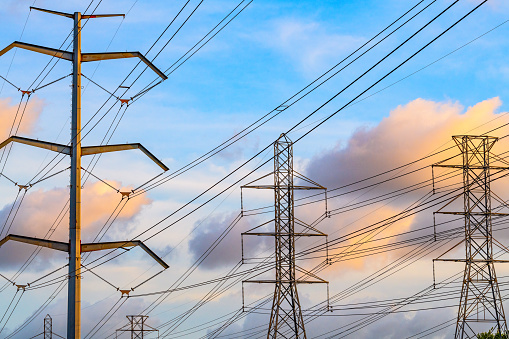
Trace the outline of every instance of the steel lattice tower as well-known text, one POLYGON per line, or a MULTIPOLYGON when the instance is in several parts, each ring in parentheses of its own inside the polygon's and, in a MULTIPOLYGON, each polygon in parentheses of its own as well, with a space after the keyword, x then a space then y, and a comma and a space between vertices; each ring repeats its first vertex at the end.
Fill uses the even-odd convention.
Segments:
MULTIPOLYGON (((145 333, 154 332, 159 332, 158 330, 145 324, 145 322, 148 316, 142 315, 130 315, 126 316, 129 321, 129 325, 128 323, 129 328, 125 329, 125 328, 118 329, 117 331, 124 332, 130 332, 131 334, 130 339, 141 339, 145 338, 145 333)), ((159 338, 159 333, 158 336, 159 338)))
POLYGON ((272 307, 267 338, 307 338, 297 288, 298 283, 329 283, 295 265, 295 244, 296 236, 327 236, 325 234, 295 218, 294 213, 294 193, 296 189, 306 190, 321 189, 325 191, 324 187, 296 172, 293 168, 293 142, 283 133, 274 144, 274 172, 264 176, 263 179, 273 173, 274 185, 251 185, 252 183, 242 186, 242 188, 273 189, 275 213, 274 220, 274 233, 264 233, 246 232, 241 235, 275 236, 275 280, 248 280, 244 282, 253 283, 270 283, 275 284, 272 307), (313 184, 313 186, 294 186, 294 176, 313 184), (296 223, 311 232, 295 233, 295 227, 296 223), (296 276, 297 271, 304 276, 315 278, 315 280, 302 280, 296 276))
POLYGON ((491 204, 492 196, 490 170, 502 171, 509 168, 490 165, 490 151, 498 138, 489 136, 481 136, 461 135, 452 137, 461 152, 463 163, 459 165, 448 165, 440 163, 433 166, 461 169, 463 177, 463 193, 457 196, 454 200, 463 197, 464 208, 462 212, 448 212, 444 210, 445 206, 435 213, 446 214, 463 215, 465 226, 465 259, 436 259, 434 260, 464 262, 465 266, 456 329, 455 338, 475 338, 477 333, 481 332, 482 323, 488 325, 482 331, 493 329, 502 333, 507 332, 507 326, 500 292, 495 272, 494 262, 506 262, 502 260, 494 260, 493 243, 499 243, 493 238, 492 229, 492 218, 506 216, 507 214, 493 212, 491 204))
POLYGON ((52 339, 52 319, 50 315, 48 313, 44 319, 44 330, 43 335, 44 339, 52 339))

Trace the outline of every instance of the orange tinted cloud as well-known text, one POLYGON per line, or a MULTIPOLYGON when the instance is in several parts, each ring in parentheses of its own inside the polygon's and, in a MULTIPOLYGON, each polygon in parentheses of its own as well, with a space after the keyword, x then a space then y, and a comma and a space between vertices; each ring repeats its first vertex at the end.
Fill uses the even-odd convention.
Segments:
MULTIPOLYGON (((451 136, 464 134, 479 135, 498 127, 508 122, 509 115, 497 112, 501 104, 500 98, 493 98, 479 103, 466 109, 458 103, 448 101, 444 102, 437 102, 421 99, 417 99, 405 105, 399 106, 372 128, 364 128, 356 131, 347 142, 317 156, 310 161, 305 175, 331 189, 348 184, 414 161, 438 150, 453 147, 448 151, 404 169, 401 173, 406 172, 441 161, 452 155, 459 154, 459 150, 452 141, 451 136)), ((420 190, 386 202, 384 206, 380 203, 343 213, 326 220, 320 228, 326 233, 338 232, 331 239, 373 224, 398 213, 431 190, 431 185, 420 190)), ((428 167, 416 173, 375 187, 346 195, 329 201, 329 208, 333 209, 409 186, 432 178, 431 168, 428 167)), ((399 221, 378 236, 385 237, 421 227, 433 225, 433 211, 438 210, 440 206, 419 213, 417 216, 399 221)), ((346 192, 350 189, 379 182, 401 172, 397 171, 352 187, 345 188, 334 192, 334 194, 346 192)), ((341 263, 337 266, 359 269, 365 267, 367 258, 341 263)), ((504 138, 497 143, 493 149, 494 154, 507 151, 509 144, 508 138, 504 138)), ((369 259, 379 266, 397 253, 378 255, 369 259)), ((364 245, 361 248, 387 244, 398 240, 398 238, 392 238, 364 245)), ((507 135, 507 129, 501 128, 489 134, 500 137, 507 135)), ((505 191, 499 188, 508 184, 496 182, 492 184, 498 194, 505 191)), ((448 163, 461 164, 462 159, 458 157, 448 163)), ((349 245, 360 240, 358 238, 341 245, 349 245)), ((461 175, 454 181, 461 184, 461 175)), ((462 226, 460 224, 448 225, 443 227, 462 226)))
MULTIPOLYGON (((50 190, 38 189, 32 189, 26 194, 21 207, 13 223, 9 233, 37 237, 44 237, 50 228, 69 198, 69 190, 64 188, 50 190)), ((83 242, 92 241, 97 233, 105 223, 121 199, 121 195, 101 182, 86 185, 82 192, 82 234, 83 242)), ((142 207, 152 202, 143 194, 136 198, 129 200, 110 230, 108 234, 113 237, 121 234, 123 239, 129 238, 127 226, 129 221, 141 211, 142 207)), ((2 257, 0 265, 11 265, 15 267, 32 252, 28 245, 17 245, 5 244, 0 250, 2 257), (9 246, 9 249, 3 248, 9 246)), ((59 226, 50 239, 67 242, 69 219, 67 212, 59 226)), ((0 212, 0 222, 2 227, 12 206, 7 205, 0 212)), ((121 187, 120 183, 111 181, 110 184, 115 187, 121 187)), ((45 251, 46 255, 53 255, 55 251, 45 251)))
MULTIPOLYGON (((372 128, 362 128, 353 133, 345 145, 338 144, 334 149, 325 152, 313 158, 307 169, 307 176, 329 188, 337 187, 354 182, 413 161, 444 148, 453 146, 451 136, 461 134, 481 134, 506 122, 502 117, 504 113, 496 113, 501 104, 500 98, 494 98, 479 103, 465 110, 459 103, 448 102, 437 102, 421 99, 417 99, 390 112, 389 116, 381 120, 379 124, 372 128)), ((435 163, 459 152, 454 146, 450 151, 442 153, 424 162, 414 165, 411 169, 435 163)), ((408 181, 402 180, 397 181, 403 186, 414 183, 418 180, 425 180, 431 178, 431 170, 420 172, 419 176, 410 176, 408 181)), ((499 142, 493 150, 497 153, 504 149, 508 142, 505 138, 499 142)), ((495 136, 503 136, 505 130, 501 129, 491 134, 495 136)))
POLYGON ((29 134, 33 131, 35 123, 43 109, 44 101, 35 96, 32 96, 27 105, 24 114, 23 111, 26 101, 23 102, 18 110, 19 101, 8 98, 0 98, 0 139, 3 140, 10 136, 9 135, 14 119, 16 118, 14 129, 15 130, 21 116, 23 116, 19 129, 18 134, 23 135, 29 134), (16 116, 16 112, 18 112, 17 118, 16 116))

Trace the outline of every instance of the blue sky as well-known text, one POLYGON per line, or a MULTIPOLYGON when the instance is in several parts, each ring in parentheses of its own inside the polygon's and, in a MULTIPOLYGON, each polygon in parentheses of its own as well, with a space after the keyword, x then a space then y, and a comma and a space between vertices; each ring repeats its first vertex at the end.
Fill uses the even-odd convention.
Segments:
MULTIPOLYGON (((110 143, 140 142, 175 171, 275 108, 348 55, 412 6, 408 1, 253 1, 237 18, 166 80, 128 107, 110 143)), ((469 108, 483 102, 472 112, 487 112, 483 118, 503 117, 509 102, 507 53, 509 49, 506 24, 423 70, 416 72, 509 19, 509 6, 503 0, 492 0, 363 96, 373 95, 336 115, 295 145, 296 167, 303 172, 312 173, 331 187, 416 159, 449 141, 449 133, 464 133, 484 121, 465 113, 469 108), (389 144, 396 152, 385 162, 373 163, 367 140, 380 140, 380 149, 389 144), (364 161, 368 170, 346 176, 335 159, 364 161), (352 141, 367 147, 367 157, 357 156, 352 141)), ((108 240, 129 238, 158 222, 244 162, 321 105, 442 10, 453 1, 438 0, 398 32, 307 97, 223 153, 129 203, 132 208, 113 225, 108 240)), ((91 9, 98 5, 96 13, 127 13, 126 18, 91 19, 83 29, 83 52, 118 51, 141 51, 151 60, 198 3, 193 0, 150 52, 146 53, 185 1, 94 0, 91 9)), ((159 253, 164 254, 172 267, 138 293, 164 289, 200 255, 191 245, 208 246, 208 241, 232 219, 240 207, 238 185, 147 243, 159 253)), ((71 20, 27 9, 34 1, 3 1, 0 5, 0 49, 16 40, 58 48, 72 29, 71 20)), ((481 2, 477 0, 462 0, 397 52, 305 122, 304 127, 289 135, 295 141, 315 123, 338 109, 481 2)), ((19 134, 67 144, 70 107, 70 77, 33 94, 27 117, 32 124, 19 134)), ((206 0, 153 63, 164 71, 239 3, 232 1, 206 0)), ((119 187, 136 187, 161 172, 159 168, 135 151, 103 156, 93 173, 119 187)), ((60 174, 31 189, 12 230, 31 233, 30 214, 39 215, 47 225, 58 213, 58 202, 64 201, 68 174, 60 174)), ((0 74, 22 89, 27 89, 51 58, 26 51, 14 50, 0 57, 0 74)), ((431 281, 430 260, 428 256, 412 270, 351 300, 385 299, 410 295, 431 281)), ((53 157, 42 151, 15 146, 3 173, 19 182, 26 182, 53 157)), ((136 64, 136 60, 120 60, 83 65, 83 74, 113 92, 136 64)), ((140 251, 129 255, 130 261, 117 259, 97 271, 121 286, 134 276, 147 277, 158 269, 143 273, 151 263, 140 251)), ((118 297, 118 293, 92 276, 83 283, 87 306, 96 303, 98 312, 85 313, 85 334, 118 297)), ((98 230, 117 203, 119 197, 91 178, 87 197, 101 195, 90 214, 90 228, 84 230, 85 239, 98 230)), ((408 333, 433 326, 441 317, 455 314, 448 308, 449 313, 397 315, 362 332, 366 338, 379 329, 388 331, 398 321, 408 322, 408 333)), ((325 273, 334 293, 367 275, 395 256, 347 267, 348 277, 340 273, 341 267, 325 273)), ((157 326, 207 292, 206 287, 171 297, 150 315, 157 326)), ((21 93, 0 79, 1 138, 6 137, 21 93)), ((83 121, 87 121, 108 97, 108 93, 83 78, 83 121)), ((162 224, 173 222, 254 168, 260 158, 162 224)), ((3 225, 18 191, 9 181, 0 178, 0 221, 3 225)), ((41 251, 53 267, 44 267, 43 260, 19 278, 29 281, 64 264, 65 258, 41 251)), ((34 6, 66 12, 83 11, 89 2, 39 0, 34 6)), ((119 108, 118 103, 83 142, 88 145, 99 143, 119 108)), ((201 267, 188 283, 224 275, 234 264, 201 267)), ((236 287, 213 304, 226 313, 240 306, 240 287, 236 287)), ((128 303, 106 327, 110 330, 129 312, 138 312, 155 299, 150 297, 128 303)), ((5 331, 11 331, 37 307, 23 300, 5 331)), ((224 241, 233 247, 218 249, 217 261, 230 255, 238 259, 239 231, 224 241)), ((66 297, 63 292, 50 307, 61 332, 66 297)), ((60 60, 41 84, 71 73, 70 63, 60 60)), ((157 77, 145 71, 124 97, 131 97, 157 77)), ((209 321, 210 308, 195 314, 183 328, 209 321)), ((0 267, 12 276, 18 267, 7 263, 4 247, 0 251, 0 267)), ((303 299, 311 304, 323 300, 323 291, 305 291, 303 299)), ((353 215, 324 226, 331 233, 360 215, 353 215)), ((29 292, 40 305, 52 291, 50 287, 29 292)), ((403 201, 369 218, 370 223, 403 207, 403 201)), ((270 203, 270 197, 253 194, 251 205, 270 203)), ((35 334, 42 320, 38 317, 26 331, 35 334)), ((311 220, 321 208, 301 210, 311 220)), ((54 239, 65 240, 65 221, 54 239)), ((426 222, 422 216, 401 229, 426 222)), ((138 67, 126 83, 130 84, 142 71, 138 67)), ((242 223, 242 228, 264 220, 257 218, 242 223)), ((9 300, 15 291, 4 290, 2 300, 9 300)), ((253 324, 263 323, 263 317, 252 317, 253 324)), ((270 171, 270 164, 251 177, 270 171)), ((264 293, 254 288, 250 297, 264 293)), ((1 301, 0 313, 8 306, 1 301)), ((65 161, 55 168, 65 169, 65 161)), ((346 201, 332 202, 338 207, 346 201)), ((311 329, 320 333, 320 325, 311 329)))

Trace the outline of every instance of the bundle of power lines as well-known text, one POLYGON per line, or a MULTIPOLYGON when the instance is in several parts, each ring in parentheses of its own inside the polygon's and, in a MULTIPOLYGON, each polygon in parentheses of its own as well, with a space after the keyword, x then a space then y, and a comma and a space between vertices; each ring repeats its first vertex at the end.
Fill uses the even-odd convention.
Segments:
MULTIPOLYGON (((350 323, 313 336, 317 338, 330 338, 350 335, 391 314, 424 310, 436 307, 455 307, 462 273, 457 273, 407 297, 359 303, 346 303, 347 299, 399 272, 463 236, 463 227, 457 227, 454 219, 383 237, 383 232, 399 221, 423 213, 431 213, 462 191, 461 173, 457 170, 446 171, 435 177, 448 185, 435 192, 432 180, 423 180, 383 194, 371 195, 366 193, 383 184, 423 171, 430 171, 430 161, 455 148, 445 146, 411 162, 353 183, 328 190, 328 202, 356 194, 361 195, 348 203, 329 210, 314 221, 312 226, 352 211, 390 202, 417 193, 422 195, 397 214, 347 233, 331 234, 327 244, 312 244, 298 251, 297 260, 321 261, 310 272, 315 274, 346 261, 394 252, 397 258, 367 277, 331 296, 328 308, 325 301, 304 310, 306 324, 324 317, 355 317, 350 323), (334 253, 327 257, 326 251, 334 253)), ((310 121, 335 99, 389 59, 400 49, 458 4, 457 0, 429 15, 438 1, 421 0, 349 55, 288 99, 231 137, 187 164, 169 173, 157 175, 134 189, 129 197, 119 196, 119 202, 93 240, 102 239, 130 200, 165 184, 202 164, 288 111, 311 94, 417 18, 428 15, 425 23, 379 60, 368 67, 344 87, 291 127, 283 126, 280 131, 290 135, 299 132, 296 143, 341 112, 407 78, 462 48, 504 24, 504 22, 431 63, 395 82, 379 87, 387 78, 483 6, 487 1, 480 1, 454 20, 430 40, 418 43, 419 47, 376 80, 346 100, 344 104, 319 120, 310 121)), ((243 265, 241 260, 223 276, 197 283, 185 284, 188 279, 235 228, 242 218, 273 213, 272 206, 240 211, 223 231, 194 262, 164 290, 129 295, 133 298, 157 297, 139 313, 149 315, 175 292, 210 286, 210 290, 189 308, 170 319, 164 319, 158 327, 162 338, 196 337, 196 333, 208 333, 200 338, 255 338, 264 336, 267 328, 259 326, 225 334, 227 328, 253 314, 270 312, 271 294, 253 301, 242 308, 222 314, 201 324, 182 330, 178 329, 200 309, 246 280, 271 271, 274 266, 274 255, 260 252, 260 259, 252 265, 243 265)), ((267 155, 273 144, 269 144, 224 177, 153 225, 146 228, 131 239, 143 237, 144 242, 164 233, 218 198, 230 192, 273 160, 267 155)), ((101 143, 109 143, 129 107, 163 82, 156 78, 122 101, 145 71, 138 62, 114 91, 105 89, 90 77, 82 75, 109 95, 83 127, 82 141, 108 116, 114 115, 101 143)), ((53 291, 38 309, 6 337, 12 339, 37 318, 66 285, 67 274, 59 273, 66 265, 45 274, 14 295, 0 320, 0 333, 5 327, 24 293, 37 289, 53 287, 53 291)), ((2 225, 0 236, 8 234, 29 189, 47 178, 60 174, 67 169, 57 169, 65 156, 59 154, 43 163, 35 175, 20 188, 7 218, 2 225)), ((146 52, 153 52, 152 62, 159 56, 199 9, 203 2, 187 0, 146 52), (166 33, 181 21, 168 38, 166 33)), ((169 77, 244 11, 253 2, 242 0, 235 7, 192 47, 164 71, 169 77)), ((44 83, 60 59, 52 58, 22 94, 10 133, 16 135, 32 93, 64 79, 69 75, 44 83)), ((83 338, 112 337, 117 325, 108 323, 129 299, 120 297, 83 338)), ((114 289, 119 288, 92 271, 127 252, 113 250, 90 261, 85 258, 84 274, 93 273, 114 289)), ((12 277, 3 277, 7 282, 0 288, 2 294, 28 269, 42 249, 36 248, 12 277)), ((46 232, 45 238, 49 239, 65 218, 69 200, 46 232)), ((427 336, 454 324, 454 319, 439 324, 430 324, 430 328, 412 337, 427 336)), ((103 181, 93 173, 101 156, 94 157, 84 169, 84 183, 91 177, 103 181)), ((324 200, 316 194, 296 199, 296 207, 320 203, 324 200)), ((10 155, 10 148, 2 151, 0 176, 18 185, 16 178, 8 178, 3 172, 10 155)), ((103 0, 92 0, 84 11, 94 13, 103 0)), ((503 217, 492 223, 495 231, 505 230, 503 217)), ((136 288, 158 275, 148 276, 148 271, 136 278, 142 281, 136 288)), ((507 292, 508 277, 499 277, 501 292, 507 292)), ((3 79, 12 87, 22 90, 7 75, 3 79)), ((490 181, 503 179, 505 174, 495 173, 490 181)), ((69 46, 72 30, 60 47, 69 46)), ((483 133, 488 134, 502 129, 507 123, 483 133)), ((498 161, 506 160, 504 152, 498 161)), ((122 20, 112 39, 116 36, 122 20)))

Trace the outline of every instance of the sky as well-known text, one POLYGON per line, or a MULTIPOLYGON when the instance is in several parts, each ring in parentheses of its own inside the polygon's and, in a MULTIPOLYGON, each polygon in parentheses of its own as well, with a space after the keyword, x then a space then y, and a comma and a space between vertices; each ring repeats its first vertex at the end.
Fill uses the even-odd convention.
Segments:
MULTIPOLYGON (((308 223, 321 219, 316 228, 328 234, 332 262, 317 274, 328 282, 332 310, 313 320, 311 316, 327 298, 326 285, 299 285, 299 294, 309 337, 406 338, 439 325, 437 332, 423 332, 430 338, 446 338, 454 334, 454 323, 440 324, 457 316, 458 295, 426 304, 412 303, 361 328, 351 327, 369 315, 370 307, 348 311, 350 305, 410 297, 423 292, 433 283, 433 260, 451 248, 448 259, 464 255, 460 237, 405 247, 398 244, 418 236, 431 237, 434 212, 448 201, 448 190, 462 179, 441 168, 432 173, 430 165, 458 154, 450 136, 489 133, 500 138, 492 152, 505 153, 509 105, 508 23, 509 5, 503 0, 490 0, 404 64, 399 65, 482 2, 478 0, 423 0, 413 11, 370 43, 370 39, 419 2, 415 1, 245 1, 193 0, 176 16, 187 1, 99 0, 88 1, 10 0, 0 2, 0 49, 16 41, 63 49, 70 48, 70 19, 28 9, 32 6, 65 12, 85 11, 96 14, 125 13, 126 17, 94 18, 82 25, 82 52, 140 51, 160 69, 172 71, 167 80, 139 96, 158 77, 131 58, 82 64, 83 145, 139 142, 170 168, 169 173, 175 172, 272 112, 271 119, 223 151, 155 187, 144 185, 169 176, 140 151, 110 153, 98 158, 83 158, 83 165, 94 175, 85 175, 83 190, 83 242, 140 239, 171 266, 163 272, 142 249, 84 256, 84 266, 93 268, 83 274, 82 337, 106 338, 127 323, 126 314, 147 314, 149 325, 160 329, 161 337, 212 338, 218 335, 246 339, 250 334, 264 338, 270 313, 270 302, 255 312, 245 313, 220 334, 213 332, 237 311, 272 293, 274 287, 227 280, 224 290, 187 317, 179 319, 210 293, 215 284, 199 284, 237 272, 249 270, 274 251, 272 238, 241 237, 241 233, 273 219, 273 193, 243 188, 241 219, 241 186, 272 171, 272 143, 284 132, 293 142, 294 166, 298 172, 328 188, 328 205, 302 192, 296 193, 296 217, 308 223), (188 51, 233 10, 237 17, 187 60, 188 51), (433 202, 420 212, 393 222, 391 218, 427 199, 433 202), (300 100, 293 96, 311 83, 317 85, 338 70, 342 70, 300 100), (386 225, 366 238, 347 235, 386 221, 386 225), (181 277, 206 253, 206 258, 182 281, 181 277), (415 14, 414 18, 375 46, 378 41, 415 14), (134 189, 135 193, 128 201, 117 192, 134 189), (431 197, 431 174, 440 177, 431 197), (118 289, 133 289, 130 298, 122 298, 118 289), (421 30, 425 24, 453 3, 449 10, 421 30), (112 94, 121 98, 134 98, 126 108, 112 94), (168 293, 150 294, 176 287, 190 287, 168 293), (344 62, 342 60, 366 43, 365 47, 344 62), (339 63, 326 77, 313 81, 339 63), (331 218, 320 218, 327 209, 331 218)), ((13 84, 0 80, 0 140, 16 135, 65 144, 69 142, 72 69, 70 62, 15 48, 0 57, 0 75, 13 84), (19 90, 33 90, 28 103, 19 90)), ((10 233, 68 242, 68 158, 18 144, 7 148, 0 161, 0 238, 10 233), (25 191, 12 183, 34 185, 25 191)), ((67 255, 44 248, 25 266, 35 247, 9 242, 0 248, 0 273, 20 285, 30 282, 33 287, 22 294, 4 278, 0 286, 0 337, 27 338, 42 332, 43 317, 50 313, 56 334, 66 335, 66 286, 59 283, 66 271, 67 255)), ((300 257, 298 265, 310 270, 324 263, 324 239, 298 239, 298 251, 319 246, 320 251, 300 257)), ((435 280, 444 281, 464 268, 458 263, 435 263, 435 280)), ((437 232, 463 226, 462 222, 438 215, 437 232)), ((502 178, 491 186, 503 201, 509 184, 502 178)), ((501 222, 494 226, 497 239, 509 240, 501 222)), ((252 274, 249 279, 272 279, 274 271, 252 274)), ((496 266, 500 283, 507 282, 507 268, 496 266)), ((456 280, 445 287, 458 293, 461 286, 456 280)), ((261 228, 270 232, 272 222, 261 228)))

